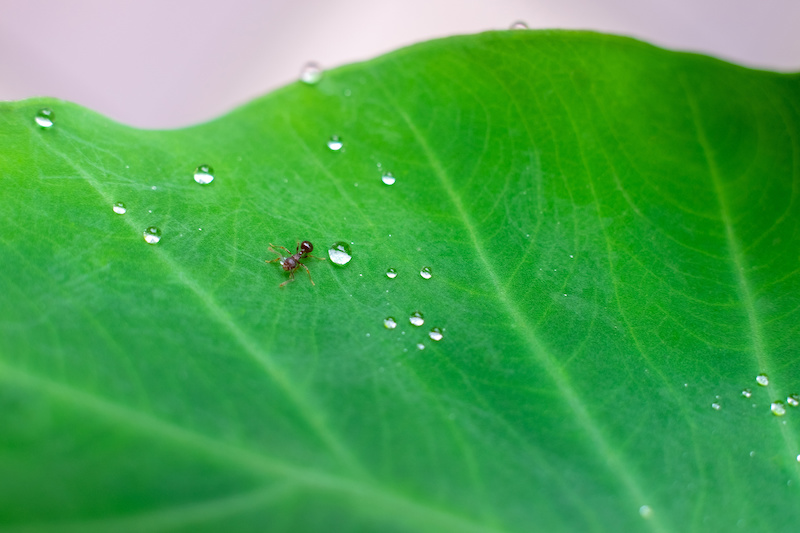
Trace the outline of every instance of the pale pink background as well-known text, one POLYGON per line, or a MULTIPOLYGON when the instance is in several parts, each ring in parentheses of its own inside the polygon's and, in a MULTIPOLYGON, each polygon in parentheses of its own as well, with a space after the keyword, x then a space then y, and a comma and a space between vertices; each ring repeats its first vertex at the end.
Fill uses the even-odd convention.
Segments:
POLYGON ((800 0, 307 0, 69 0, 0 0, 0 99, 11 100, 44 94, 75 101, 128 124, 151 128, 170 128, 209 120, 261 94, 294 80, 305 61, 315 60, 328 67, 366 59, 411 43, 447 35, 507 28, 513 21, 524 20, 532 27, 583 28, 632 35, 669 48, 698 51, 759 68, 800 71, 800 0))

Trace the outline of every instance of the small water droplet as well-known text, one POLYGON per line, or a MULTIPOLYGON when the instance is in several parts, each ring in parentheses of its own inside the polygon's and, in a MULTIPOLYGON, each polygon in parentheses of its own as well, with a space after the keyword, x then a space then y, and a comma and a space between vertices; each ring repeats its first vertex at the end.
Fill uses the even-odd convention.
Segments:
POLYGON ((420 276, 424 279, 431 279, 432 275, 432 272, 430 268, 426 266, 422 268, 420 272, 420 276))
POLYGON ((397 325, 397 323, 393 317, 386 317, 383 322, 386 329, 395 329, 397 325))
POLYGON ((55 116, 51 109, 47 108, 42 108, 36 113, 35 120, 36 124, 43 128, 49 128, 53 126, 55 116))
POLYGON ((786 412, 784 405, 782 401, 775 401, 771 404, 770 408, 772 412, 775 416, 783 416, 786 412))
POLYGON ((197 167, 194 172, 194 179, 198 184, 205 185, 210 184, 214 179, 213 168, 208 165, 203 164, 197 167))
POLYGON ((127 210, 123 202, 118 202, 114 204, 113 203, 112 210, 117 214, 125 214, 127 210))
POLYGON ((332 135, 327 144, 328 148, 333 151, 339 151, 343 147, 343 143, 337 135, 332 135))
POLYGON ((387 185, 393 185, 396 181, 396 179, 391 172, 384 172, 382 176, 382 182, 387 185))
POLYGON ((511 30, 525 30, 529 29, 529 26, 523 21, 515 21, 510 27, 511 30))
POLYGON ((800 454, 798 454, 796 458, 797 462, 800 462, 800 454))
POLYGON ((769 384, 769 380, 767 375, 763 373, 759 374, 756 378, 757 383, 761 386, 768 386, 769 384))
POLYGON ((349 244, 343 241, 338 241, 329 247, 328 252, 329 258, 334 264, 342 266, 348 264, 352 258, 352 252, 349 244))
POLYGON ((395 268, 388 268, 386 272, 386 276, 390 279, 393 279, 397 277, 398 273, 395 268))
POLYGON ((417 343, 416 346, 418 350, 423 350, 425 349, 425 345, 421 343, 417 343))
POLYGON ((144 240, 149 244, 154 244, 158 243, 161 239, 162 233, 160 229, 156 227, 152 226, 143 231, 144 240))
POLYGON ((650 506, 648 505, 644 505, 639 508, 639 513, 643 518, 647 519, 651 517, 652 515, 652 510, 650 506))
POLYGON ((750 451, 749 454, 750 457, 754 457, 755 453, 755 451, 750 451))
POLYGON ((322 77, 323 73, 322 69, 318 63, 312 61, 305 64, 302 69, 300 76, 301 81, 309 85, 313 85, 319 82, 322 77))
POLYGON ((786 401, 788 405, 792 406, 793 407, 797 407, 800 403, 800 395, 796 394, 792 394, 788 396, 786 401))
POLYGON ((720 410, 721 406, 720 404, 715 402, 716 403, 712 403, 711 406, 714 410, 720 410))
POLYGON ((157 190, 157 186, 152 186, 151 189, 152 190, 154 191, 157 190))
POLYGON ((423 325, 424 323, 424 319, 423 315, 419 311, 415 311, 409 318, 410 323, 413 325, 418 327, 423 325))
POLYGON ((434 341, 439 341, 443 338, 443 334, 441 329, 437 327, 435 327, 431 329, 429 333, 429 337, 434 341))
POLYGON ((746 389, 745 389, 740 393, 746 398, 750 398, 752 395, 752 391, 748 388, 746 389))

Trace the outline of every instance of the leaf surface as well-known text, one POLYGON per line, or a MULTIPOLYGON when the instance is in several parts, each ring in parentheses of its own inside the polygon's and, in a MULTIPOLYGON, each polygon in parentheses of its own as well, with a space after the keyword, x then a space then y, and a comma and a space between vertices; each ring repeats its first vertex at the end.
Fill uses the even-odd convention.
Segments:
POLYGON ((292 84, 208 124, 175 131, 133 130, 71 103, 46 99, 0 104, 0 525, 12 532, 239 531, 525 532, 530 531, 795 531, 800 521, 800 409, 785 402, 800 389, 798 179, 800 175, 800 77, 753 71, 701 56, 664 51, 630 39, 586 33, 516 31, 451 38, 410 47, 371 61, 327 72, 317 85, 292 84), (321 257, 337 240, 351 244, 352 261, 343 266, 307 258, 292 284, 267 248, 271 242, 291 249, 307 238, 321 257), (199 186, 192 173, 202 163, 213 167, 214 182, 199 186), (41 129, 33 119, 42 106, 54 110, 54 126, 41 129), (161 230, 161 242, 147 245, 142 233, 151 226, 161 230), (775 400, 784 401, 785 416, 770 412, 775 400), (344 143, 339 151, 326 146, 334 134, 344 143), (412 325, 413 312, 423 314, 424 325, 412 325))

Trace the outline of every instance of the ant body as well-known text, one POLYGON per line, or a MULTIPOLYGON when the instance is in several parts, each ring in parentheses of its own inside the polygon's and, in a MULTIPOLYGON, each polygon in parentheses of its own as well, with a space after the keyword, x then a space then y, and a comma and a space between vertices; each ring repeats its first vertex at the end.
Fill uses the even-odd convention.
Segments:
POLYGON ((312 284, 315 285, 311 277, 310 272, 306 265, 300 262, 301 260, 309 257, 320 260, 325 259, 310 255, 310 252, 314 250, 311 242, 307 240, 297 244, 297 251, 293 254, 286 248, 282 246, 276 246, 270 243, 270 251, 279 255, 276 259, 264 261, 268 263, 279 262, 284 270, 289 272, 290 278, 279 285, 282 287, 294 280, 294 271, 301 267, 305 269, 312 284), (285 256, 274 248, 280 248, 290 255, 285 256))

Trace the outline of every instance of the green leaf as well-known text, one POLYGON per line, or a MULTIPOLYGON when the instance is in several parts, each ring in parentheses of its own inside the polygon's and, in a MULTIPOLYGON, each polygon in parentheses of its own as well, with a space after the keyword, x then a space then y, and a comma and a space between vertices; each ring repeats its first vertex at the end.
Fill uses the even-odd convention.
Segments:
POLYGON ((0 105, 0 523, 5 532, 260 531, 502 532, 553 531, 795 531, 800 521, 800 407, 775 417, 769 404, 800 391, 800 210, 800 77, 748 70, 705 57, 664 51, 629 39, 588 33, 515 31, 458 37, 417 45, 368 62, 327 72, 317 85, 292 84, 210 123, 178 131, 142 131, 120 125, 76 105, 47 98, 0 105), (290 247, 307 238, 321 257, 335 241, 350 243, 353 261, 344 266, 310 259, 289 285, 268 243, 290 247), (192 175, 203 163, 213 167, 214 182, 200 186, 192 175), (33 119, 41 107, 52 108, 53 127, 41 128, 33 119), (161 229, 160 243, 148 245, 142 235, 149 226, 161 229), (326 146, 333 134, 344 143, 338 152, 326 146), (386 186, 380 177, 390 170, 397 182, 386 186), (428 336, 434 326, 444 333, 438 342, 428 336), (425 325, 408 320, 418 310, 425 325))

